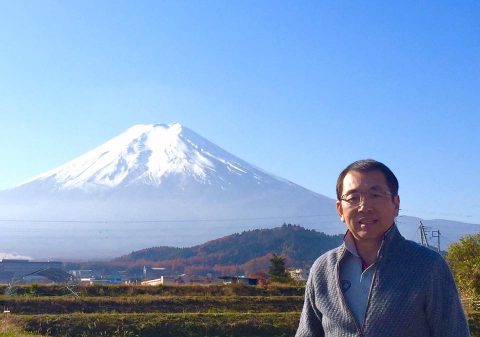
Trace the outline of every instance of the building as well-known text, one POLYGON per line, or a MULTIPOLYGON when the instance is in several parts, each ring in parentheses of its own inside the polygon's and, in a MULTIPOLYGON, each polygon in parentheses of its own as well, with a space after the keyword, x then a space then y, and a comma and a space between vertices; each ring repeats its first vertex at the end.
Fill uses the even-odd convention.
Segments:
POLYGON ((224 281, 222 282, 226 285, 231 284, 241 284, 245 285, 256 286, 258 283, 258 279, 254 278, 250 278, 243 276, 220 276, 222 277, 218 277, 224 281))
POLYGON ((154 286, 159 285, 203 285, 212 283, 212 279, 211 275, 209 276, 202 276, 182 274, 177 276, 161 276, 158 278, 147 280, 142 281, 140 285, 150 285, 154 286))
POLYGON ((58 261, 34 261, 18 259, 4 259, 0 261, 0 283, 7 284, 27 278, 47 269, 52 269, 63 270, 63 263, 58 261))
POLYGON ((175 281, 177 281, 177 277, 171 276, 162 276, 159 278, 148 280, 143 281, 142 280, 141 285, 149 285, 153 286, 162 285, 170 285, 179 284, 175 281))
POLYGON ((291 278, 292 279, 297 282, 306 282, 306 280, 308 276, 305 270, 303 269, 288 269, 287 272, 288 274, 291 278))

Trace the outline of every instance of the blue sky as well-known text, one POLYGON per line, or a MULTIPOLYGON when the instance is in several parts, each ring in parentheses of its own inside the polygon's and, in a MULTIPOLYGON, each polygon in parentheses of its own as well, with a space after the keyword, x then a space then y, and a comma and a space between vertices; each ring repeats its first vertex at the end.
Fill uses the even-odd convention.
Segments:
POLYGON ((60 165, 101 144, 134 124, 179 122, 246 161, 322 194, 333 197, 337 174, 349 163, 359 158, 375 158, 389 165, 399 178, 402 213, 431 219, 440 218, 480 223, 480 196, 477 192, 480 161, 480 3, 476 1, 401 1, 395 2, 367 1, 0 1, 0 133, 2 170, 0 188, 7 188, 60 165))

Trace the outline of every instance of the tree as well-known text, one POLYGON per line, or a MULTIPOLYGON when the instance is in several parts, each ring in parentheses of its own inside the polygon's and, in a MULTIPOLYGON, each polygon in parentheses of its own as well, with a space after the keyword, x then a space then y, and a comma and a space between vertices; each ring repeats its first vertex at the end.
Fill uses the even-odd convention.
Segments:
POLYGON ((451 269, 458 287, 463 296, 476 299, 480 299, 480 233, 477 234, 466 236, 451 245, 448 249, 446 259, 451 269))
POLYGON ((285 264, 285 258, 281 256, 274 254, 273 254, 271 259, 270 260, 270 265, 268 273, 270 277, 271 281, 284 283, 289 282, 290 279, 286 271, 285 264))

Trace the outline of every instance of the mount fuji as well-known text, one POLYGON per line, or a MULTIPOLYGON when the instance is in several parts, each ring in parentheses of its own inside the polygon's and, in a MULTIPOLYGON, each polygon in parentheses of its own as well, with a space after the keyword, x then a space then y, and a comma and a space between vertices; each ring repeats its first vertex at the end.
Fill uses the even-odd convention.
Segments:
POLYGON ((336 216, 333 200, 308 190, 287 180, 268 173, 227 152, 184 126, 175 123, 167 125, 136 125, 91 151, 55 169, 40 175, 12 189, 0 192, 0 212, 3 223, 4 234, 0 238, 2 250, 35 257, 106 258, 151 246, 166 245, 186 246, 248 229, 280 225, 285 222, 306 224, 312 226, 320 220, 326 232, 338 232, 343 230, 336 216))
MULTIPOLYGON (((244 230, 277 226, 283 223, 293 223, 330 234, 342 233, 345 228, 336 215, 334 200, 304 188, 294 183, 266 172, 229 153, 182 125, 176 123, 167 125, 153 124, 133 126, 123 133, 81 156, 57 168, 36 177, 14 188, 0 192, 0 224, 2 228, 0 239, 0 252, 10 255, 29 256, 34 258, 97 259, 110 258, 148 247, 168 245, 182 247, 189 246, 244 230)), ((478 231, 480 226, 443 221, 442 231, 455 241, 458 236, 478 231)), ((398 219, 400 229, 407 238, 414 240, 419 219, 403 216, 398 219)))

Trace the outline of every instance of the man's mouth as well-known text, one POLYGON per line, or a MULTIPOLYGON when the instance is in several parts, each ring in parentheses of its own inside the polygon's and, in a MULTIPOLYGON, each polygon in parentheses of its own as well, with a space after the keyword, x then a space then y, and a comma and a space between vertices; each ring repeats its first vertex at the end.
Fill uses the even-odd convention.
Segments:
POLYGON ((359 224, 364 225, 369 225, 377 223, 378 219, 374 218, 370 218, 364 217, 365 218, 360 218, 358 221, 359 224))

